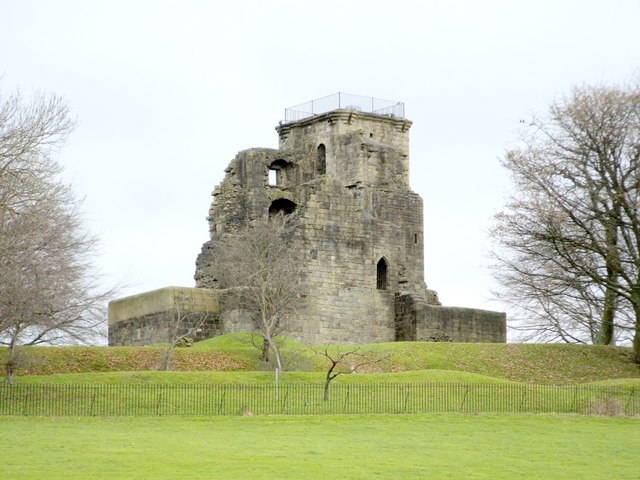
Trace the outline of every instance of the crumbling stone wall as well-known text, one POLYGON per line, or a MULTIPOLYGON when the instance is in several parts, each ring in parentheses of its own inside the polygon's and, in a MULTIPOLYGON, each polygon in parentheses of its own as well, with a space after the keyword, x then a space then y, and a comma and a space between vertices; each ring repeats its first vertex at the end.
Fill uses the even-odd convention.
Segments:
POLYGON ((395 341, 415 341, 417 337, 417 324, 418 310, 422 309, 426 302, 421 297, 412 295, 406 292, 402 293, 396 293, 395 298, 395 341))
POLYGON ((403 340, 432 341, 446 339, 457 342, 486 343, 506 343, 506 313, 478 309, 430 305, 421 298, 415 295, 404 293, 396 296, 396 340, 403 340))
POLYGON ((212 290, 180 287, 168 287, 116 300, 109 303, 108 317, 109 331, 109 345, 145 345, 170 342, 174 334, 179 336, 188 332, 200 323, 202 324, 189 335, 193 340, 198 341, 224 333, 224 327, 221 321, 221 311, 218 293, 212 290))
MULTIPOLYGON (((108 342, 110 346, 124 345, 135 346, 140 346, 172 342, 173 329, 177 313, 174 309, 169 311, 158 312, 140 317, 134 317, 109 326, 108 342)), ((226 333, 219 314, 208 314, 204 312, 194 312, 198 315, 206 315, 205 322, 188 336, 195 341, 199 341, 226 333)), ((188 332, 194 327, 194 317, 187 318, 180 325, 177 333, 178 337, 188 332)))
POLYGON ((470 308, 427 305, 418 317, 417 328, 417 341, 425 341, 437 337, 444 333, 453 341, 459 342, 482 343, 506 343, 506 313, 470 308))

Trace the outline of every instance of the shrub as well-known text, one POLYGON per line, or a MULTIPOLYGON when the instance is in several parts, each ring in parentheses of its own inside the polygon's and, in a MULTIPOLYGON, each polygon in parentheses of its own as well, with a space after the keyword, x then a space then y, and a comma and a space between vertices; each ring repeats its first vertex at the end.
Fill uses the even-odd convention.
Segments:
POLYGON ((614 416, 624 416, 624 410, 622 406, 618 400, 614 398, 609 397, 607 398, 597 399, 591 403, 587 409, 587 414, 591 415, 614 416))

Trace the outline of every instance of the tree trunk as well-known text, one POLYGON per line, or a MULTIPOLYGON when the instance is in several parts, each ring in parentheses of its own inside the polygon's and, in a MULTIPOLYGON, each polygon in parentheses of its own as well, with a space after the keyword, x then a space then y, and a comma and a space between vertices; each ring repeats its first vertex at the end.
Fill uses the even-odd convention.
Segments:
POLYGON ((611 285, 618 285, 620 265, 619 258, 618 235, 618 220, 620 217, 620 206, 616 206, 612 209, 616 213, 615 219, 605 222, 605 239, 607 250, 605 259, 606 267, 606 279, 603 306, 603 311, 600 328, 594 343, 604 345, 614 345, 614 320, 618 304, 618 292, 613 289, 611 285))
POLYGON ((640 365, 640 285, 633 288, 631 296, 634 313, 635 318, 634 319, 635 324, 634 327, 634 335, 632 344, 633 348, 633 360, 636 364, 640 365))
POLYGON ((328 370, 326 376, 323 397, 323 401, 328 401, 330 396, 330 383, 338 374, 334 375, 332 374, 338 362, 330 358, 327 354, 325 349, 325 355, 330 360, 332 364, 328 370))
POLYGON ((594 344, 605 345, 614 345, 614 321, 617 305, 617 293, 608 287, 605 291, 603 306, 603 312, 600 327, 597 335, 594 344))
POLYGON ((275 343, 271 341, 270 343, 271 349, 275 358, 276 362, 276 366, 280 372, 281 370, 282 372, 282 367, 281 360, 278 348, 275 344, 275 343))
POLYGON ((632 344, 633 348, 633 360, 636 364, 640 365, 640 305, 634 305, 635 320, 635 324, 634 335, 632 344))
POLYGON ((635 332, 633 340, 633 348, 634 362, 640 366, 640 320, 636 316, 635 332))
POLYGON ((163 357, 162 369, 165 371, 170 371, 172 367, 172 356, 173 352, 174 344, 170 344, 170 345, 165 352, 164 356, 163 357))
POLYGON ((18 362, 18 352, 16 344, 17 334, 14 334, 11 339, 8 350, 7 355, 5 366, 5 384, 9 385, 13 384, 13 379, 18 362))
POLYGON ((330 385, 331 379, 327 378, 324 386, 323 401, 328 401, 330 397, 330 385))
POLYGON ((276 368, 280 371, 282 371, 282 367, 280 355, 277 346, 270 336, 266 335, 263 335, 262 360, 262 361, 269 362, 269 353, 271 352, 275 360, 276 368))
POLYGON ((14 361, 11 357, 11 354, 9 354, 9 359, 8 357, 5 366, 5 384, 10 385, 14 384, 13 383, 13 379, 15 371, 15 368, 14 361))

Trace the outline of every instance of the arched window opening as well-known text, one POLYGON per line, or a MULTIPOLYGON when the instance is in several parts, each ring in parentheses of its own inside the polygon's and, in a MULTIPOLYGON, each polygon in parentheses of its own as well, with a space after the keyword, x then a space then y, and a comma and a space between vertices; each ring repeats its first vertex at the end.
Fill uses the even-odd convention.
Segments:
POLYGON ((273 161, 269 166, 269 186, 282 186, 284 179, 284 170, 291 165, 284 160, 280 159, 273 161))
POLYGON ((321 175, 326 173, 326 149, 324 144, 320 144, 317 149, 317 173, 321 175))
POLYGON ((287 199, 281 199, 277 199, 272 202, 269 208, 269 217, 273 216, 279 213, 283 213, 286 215, 293 213, 296 207, 295 203, 287 199))
POLYGON ((388 285, 387 277, 388 267, 386 260, 382 257, 377 264, 377 277, 376 286, 378 290, 386 290, 388 285))

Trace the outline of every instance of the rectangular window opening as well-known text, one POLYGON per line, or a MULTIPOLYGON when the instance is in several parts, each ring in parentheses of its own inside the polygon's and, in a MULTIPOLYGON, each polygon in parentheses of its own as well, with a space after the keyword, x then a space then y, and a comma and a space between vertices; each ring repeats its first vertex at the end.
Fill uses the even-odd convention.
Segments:
POLYGON ((277 171, 272 169, 270 169, 269 172, 269 179, 268 177, 269 186, 277 186, 278 182, 278 178, 277 171))

